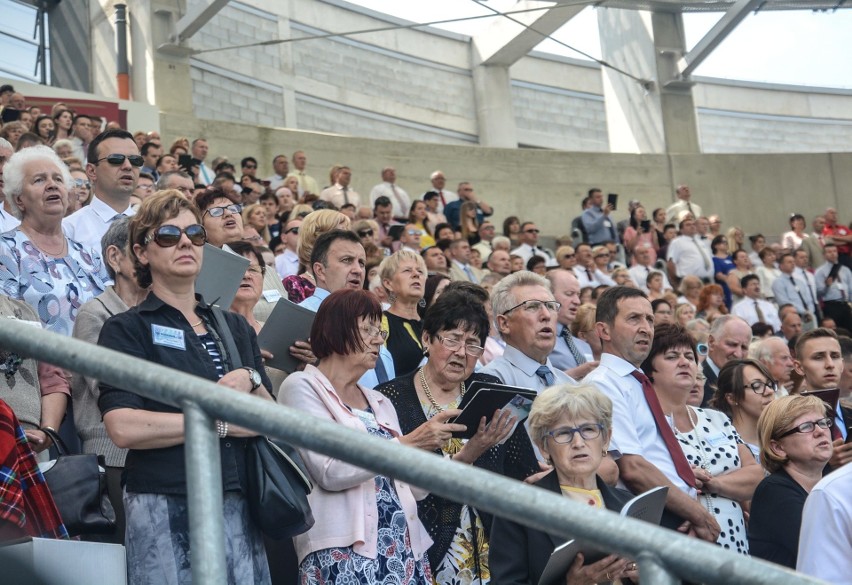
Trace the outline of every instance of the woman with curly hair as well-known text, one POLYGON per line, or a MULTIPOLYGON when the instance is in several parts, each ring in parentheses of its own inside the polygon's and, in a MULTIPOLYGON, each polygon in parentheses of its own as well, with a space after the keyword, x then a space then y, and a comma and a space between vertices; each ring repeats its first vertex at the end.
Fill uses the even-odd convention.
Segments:
POLYGON ((703 287, 698 297, 697 312, 696 317, 700 319, 704 319, 711 323, 717 317, 728 314, 728 310, 724 303, 724 292, 721 286, 717 284, 711 284, 703 287))

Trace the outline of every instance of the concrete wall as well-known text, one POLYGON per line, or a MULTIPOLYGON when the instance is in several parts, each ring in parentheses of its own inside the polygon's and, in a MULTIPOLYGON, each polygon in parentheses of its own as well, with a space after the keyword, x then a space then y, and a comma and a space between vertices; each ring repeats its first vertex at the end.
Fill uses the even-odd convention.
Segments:
MULTIPOLYGON (((204 136, 210 141, 211 156, 226 155, 233 161, 250 154, 259 159, 263 176, 270 174, 273 155, 303 149, 308 153, 310 174, 325 185, 329 166, 341 162, 353 167, 353 188, 365 195, 380 179, 380 169, 388 164, 396 167, 400 185, 416 197, 429 188, 428 175, 437 168, 445 172, 451 189, 461 180, 471 180, 478 194, 495 207, 495 221, 512 214, 537 221, 545 233, 553 235, 568 233, 571 219, 579 213, 580 201, 591 185, 620 194, 623 202, 638 197, 649 209, 670 204, 677 183, 690 183, 695 199, 708 213, 721 212, 725 226, 740 225, 749 233, 779 234, 787 229, 787 218, 792 211, 802 212, 809 218, 831 205, 839 209, 841 219, 852 217, 852 154, 826 154, 646 155, 575 153, 522 149, 501 149, 366 139, 201 120, 165 114, 161 117, 163 138, 167 143, 177 135, 204 136)), ((619 211, 616 218, 624 218, 624 211, 619 211)))

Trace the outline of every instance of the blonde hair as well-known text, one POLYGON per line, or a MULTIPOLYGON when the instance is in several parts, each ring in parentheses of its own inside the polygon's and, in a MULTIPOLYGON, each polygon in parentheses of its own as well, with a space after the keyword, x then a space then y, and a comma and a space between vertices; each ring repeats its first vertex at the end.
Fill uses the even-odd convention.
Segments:
POLYGON ((422 275, 425 288, 425 280, 428 273, 426 265, 421 255, 411 250, 401 249, 391 255, 383 259, 378 268, 378 273, 380 277, 383 288, 386 280, 392 280, 403 261, 414 261, 422 275))
POLYGON ((827 412, 827 408, 824 402, 816 396, 796 395, 789 395, 774 400, 765 408, 758 419, 757 428, 760 446, 760 462, 766 471, 773 473, 780 470, 789 462, 789 458, 778 455, 771 447, 771 442, 791 426, 795 420, 801 416, 810 412, 821 412, 824 416, 827 412))
POLYGON ((575 249, 569 245, 560 246, 555 252, 557 263, 561 265, 561 263, 565 258, 567 256, 575 254, 575 249))
MULTIPOLYGON (((266 211, 264 206, 258 202, 247 206, 243 209, 241 214, 242 216, 244 228, 251 227, 258 228, 250 223, 249 218, 256 208, 263 208, 264 212, 266 211)), ((259 234, 264 241, 268 243, 272 239, 267 224, 263 228, 258 230, 259 234)))
MULTIPOLYGON (((299 238, 297 246, 297 254, 301 265, 307 267, 311 265, 311 254, 317 238, 321 235, 335 229, 350 230, 350 221, 348 217, 336 210, 324 209, 310 212, 303 220, 299 230, 299 238)), ((294 215, 295 207, 290 217, 299 217, 294 215)))
POLYGON ((570 327, 572 335, 577 336, 582 333, 594 331, 596 320, 596 306, 590 303, 585 303, 578 307, 575 317, 570 327))
POLYGON ((601 424, 603 428, 604 444, 608 444, 612 425, 612 401, 593 385, 562 384, 545 389, 537 396, 533 403, 529 418, 529 433, 536 445, 541 449, 547 434, 557 422, 565 416, 572 418, 578 418, 583 415, 588 415, 597 423, 601 424))

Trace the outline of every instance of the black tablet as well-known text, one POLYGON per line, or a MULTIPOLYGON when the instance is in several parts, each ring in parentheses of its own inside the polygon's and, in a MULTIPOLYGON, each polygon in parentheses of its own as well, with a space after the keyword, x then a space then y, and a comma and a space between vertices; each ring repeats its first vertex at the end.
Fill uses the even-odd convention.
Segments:
POLYGON ((476 434, 481 418, 485 415, 487 423, 491 421, 496 410, 501 409, 514 402, 514 409, 521 423, 529 412, 529 406, 538 394, 533 389, 476 381, 468 389, 459 406, 462 412, 457 418, 449 422, 466 425, 467 429, 463 432, 454 433, 454 438, 470 438, 476 434))

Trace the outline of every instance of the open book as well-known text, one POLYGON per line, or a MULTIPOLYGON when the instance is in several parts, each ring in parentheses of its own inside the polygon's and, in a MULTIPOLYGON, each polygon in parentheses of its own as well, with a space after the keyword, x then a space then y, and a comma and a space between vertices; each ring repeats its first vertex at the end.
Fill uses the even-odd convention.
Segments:
MULTIPOLYGON (((554 550, 542 574, 539 585, 553 585, 565 583, 565 576, 573 563, 578 553, 583 553, 585 565, 599 561, 610 554, 578 539, 573 539, 568 541, 554 550)), ((664 510, 668 487, 660 486, 636 496, 625 504, 620 513, 621 517, 627 517, 645 521, 659 525, 664 510)))

